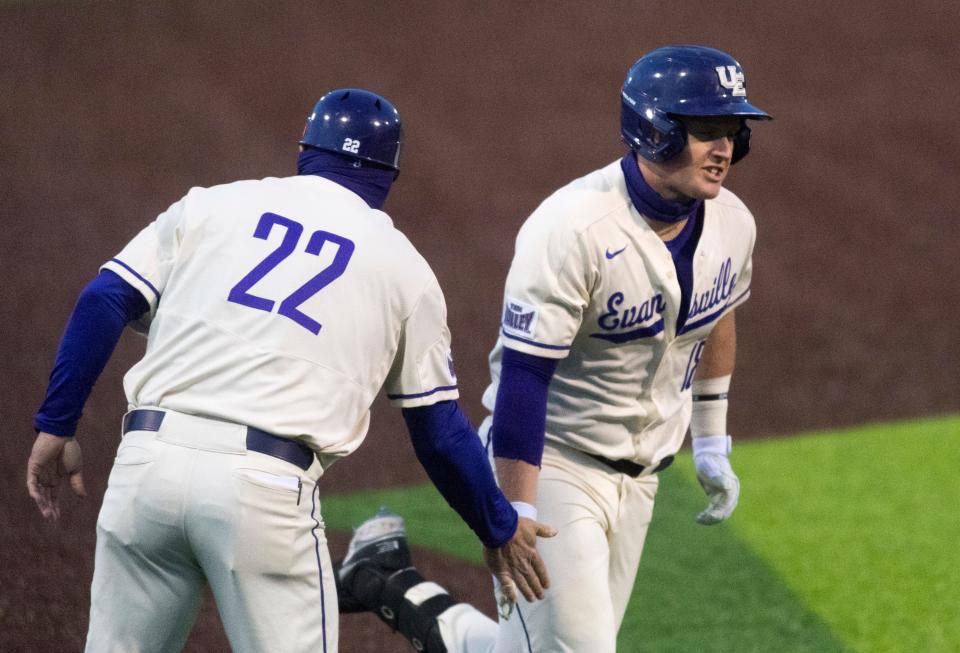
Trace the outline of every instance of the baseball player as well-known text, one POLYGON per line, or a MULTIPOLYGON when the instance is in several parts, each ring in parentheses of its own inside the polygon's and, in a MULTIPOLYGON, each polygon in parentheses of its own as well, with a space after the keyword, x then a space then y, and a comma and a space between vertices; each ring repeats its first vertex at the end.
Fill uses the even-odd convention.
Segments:
MULTIPOLYGON (((669 46, 648 53, 631 66, 622 89, 621 135, 630 148, 624 157, 557 190, 538 207, 521 228, 506 283, 500 336, 490 356, 492 382, 482 400, 491 413, 478 432, 493 449, 499 485, 523 516, 542 519, 559 533, 539 545, 552 584, 543 601, 507 603, 498 595, 501 621, 494 637, 479 628, 483 615, 462 604, 453 606, 437 620, 445 645, 429 651, 553 651, 603 653, 613 651, 636 575, 658 487, 657 473, 669 466, 690 428, 697 477, 708 497, 708 505, 696 518, 700 524, 715 524, 728 518, 737 504, 740 484, 729 463, 730 441, 726 426, 727 396, 735 360, 735 310, 750 294, 755 225, 747 206, 722 186, 732 166, 748 154, 750 131, 746 121, 771 117, 748 102, 743 69, 729 54, 702 46, 669 46)), ((354 554, 375 539, 375 525, 383 525, 379 538, 403 540, 403 523, 398 516, 379 515, 359 528, 350 549, 354 554)), ((387 580, 413 572, 390 567, 391 559, 378 567, 387 580)), ((414 596, 430 585, 419 578, 409 591, 414 596)), ((376 597, 366 596, 368 606, 377 609, 376 597)))
POLYGON ((46 518, 58 518, 57 489, 65 476, 76 494, 83 494, 80 448, 73 436, 88 393, 127 323, 148 335, 146 354, 124 377, 129 409, 99 518, 86 651, 180 651, 196 617, 203 584, 209 583, 234 651, 337 651, 338 634, 337 592, 324 534, 317 480, 333 462, 358 448, 368 429, 370 403, 383 386, 392 402, 403 409, 417 454, 440 490, 487 545, 491 570, 506 582, 515 574, 538 588, 546 580, 535 547, 536 534, 550 531, 518 515, 497 487, 478 436, 459 409, 444 298, 430 267, 380 209, 397 175, 402 132, 399 114, 385 98, 361 89, 337 89, 321 97, 303 130, 297 175, 192 189, 109 260, 80 296, 58 352, 47 395, 34 420, 38 435, 28 462, 27 489, 46 518))

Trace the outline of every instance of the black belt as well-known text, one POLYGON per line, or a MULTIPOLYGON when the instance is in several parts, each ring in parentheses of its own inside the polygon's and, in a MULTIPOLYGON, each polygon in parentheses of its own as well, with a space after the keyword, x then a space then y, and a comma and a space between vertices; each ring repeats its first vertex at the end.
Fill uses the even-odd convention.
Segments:
MULTIPOLYGON (((587 454, 592 458, 604 464, 618 472, 635 478, 641 475, 648 467, 626 460, 613 460, 594 454, 587 454)), ((651 473, 656 473, 662 471, 671 465, 675 457, 671 455, 661 460, 651 473)))
MULTIPOLYGON (((313 451, 306 445, 298 441, 277 436, 251 426, 246 426, 246 449, 254 451, 287 461, 305 470, 309 469, 314 459, 313 451)), ((123 434, 132 431, 159 431, 166 413, 164 411, 139 409, 127 413, 123 419, 123 434)))

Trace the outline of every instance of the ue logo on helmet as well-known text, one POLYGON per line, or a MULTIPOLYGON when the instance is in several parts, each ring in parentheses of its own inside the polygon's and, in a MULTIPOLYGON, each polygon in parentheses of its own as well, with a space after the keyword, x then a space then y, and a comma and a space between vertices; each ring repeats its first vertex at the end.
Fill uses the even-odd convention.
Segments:
POLYGON ((738 71, 736 65, 729 65, 725 66, 717 66, 715 69, 719 78, 720 85, 727 89, 732 91, 732 96, 746 96, 745 83, 744 75, 742 71, 738 71))

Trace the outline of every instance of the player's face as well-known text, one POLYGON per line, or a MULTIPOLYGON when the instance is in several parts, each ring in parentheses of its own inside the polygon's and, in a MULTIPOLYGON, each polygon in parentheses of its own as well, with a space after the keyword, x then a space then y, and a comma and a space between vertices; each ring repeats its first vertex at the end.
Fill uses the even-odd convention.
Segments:
POLYGON ((687 144, 680 154, 665 162, 654 165, 654 173, 659 183, 652 183, 655 189, 667 199, 677 200, 702 199, 712 199, 718 195, 729 170, 733 153, 733 140, 741 125, 741 119, 734 116, 714 117, 686 117, 682 119, 688 133, 687 144))

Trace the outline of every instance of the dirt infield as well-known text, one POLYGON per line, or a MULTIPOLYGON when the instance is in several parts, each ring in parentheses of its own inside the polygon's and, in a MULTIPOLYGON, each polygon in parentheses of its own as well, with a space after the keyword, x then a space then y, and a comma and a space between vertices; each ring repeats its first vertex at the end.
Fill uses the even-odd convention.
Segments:
MULTIPOLYGON (((754 152, 732 175, 730 186, 753 209, 759 228, 752 299, 738 314, 740 348, 729 421, 735 437, 767 437, 816 428, 952 411, 960 409, 960 357, 957 186, 960 134, 953 124, 960 69, 958 14, 939 2, 790 3, 782 12, 772 2, 711 2, 712 14, 676 3, 532 3, 430 3, 286 2, 280 10, 252 2, 0 2, 0 149, 3 378, 0 413, 8 432, 1 452, 0 651, 79 649, 86 629, 95 523, 124 407, 120 377, 142 351, 143 341, 128 333, 90 398, 81 427, 90 497, 82 503, 70 499, 59 528, 42 525, 23 488, 23 466, 32 438, 32 414, 40 402, 60 334, 79 290, 132 235, 191 186, 293 173, 297 139, 309 106, 325 89, 353 85, 374 88, 393 100, 404 118, 407 140, 400 181, 385 207, 433 266, 446 293, 465 410, 478 423, 488 352, 495 338, 502 287, 517 227, 542 198, 561 184, 620 156, 617 91, 628 66, 645 50, 672 42, 698 42, 731 50, 744 64, 752 100, 776 117, 754 130, 754 152)), ((355 455, 334 467, 323 482, 331 491, 423 481, 397 412, 378 403, 368 441, 355 455), (393 465, 377 465, 388 449, 393 465)), ((416 552, 425 569, 490 611, 485 572, 416 552)), ((406 651, 408 646, 367 617, 347 617, 341 626, 344 651, 406 651)), ((228 646, 208 601, 187 650, 223 650, 228 646)), ((346 546, 343 534, 330 535, 335 555, 346 546)))

